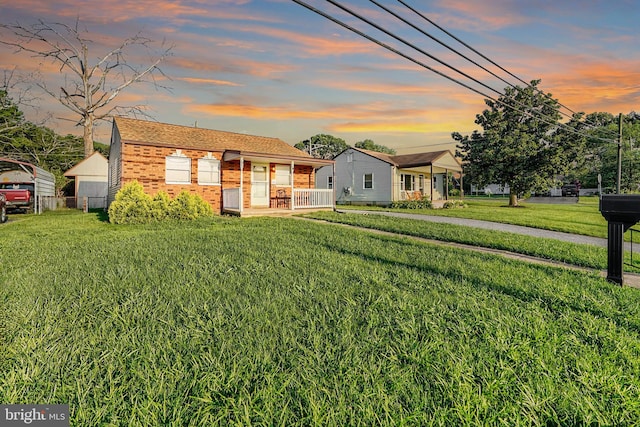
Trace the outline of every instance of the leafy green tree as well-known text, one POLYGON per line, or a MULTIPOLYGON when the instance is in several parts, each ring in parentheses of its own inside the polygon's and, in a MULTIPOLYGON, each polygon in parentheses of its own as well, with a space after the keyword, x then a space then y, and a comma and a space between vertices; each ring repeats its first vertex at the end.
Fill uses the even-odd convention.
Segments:
POLYGON ((554 182, 556 175, 567 171, 572 161, 576 160, 577 153, 572 147, 571 141, 563 140, 564 132, 558 132, 560 115, 558 102, 551 97, 540 92, 537 87, 541 80, 535 80, 527 87, 508 87, 497 101, 484 100, 489 108, 476 116, 475 123, 483 127, 483 132, 475 131, 469 136, 464 136, 457 132, 452 133, 452 137, 458 144, 457 154, 465 165, 465 173, 472 184, 482 186, 492 183, 508 184, 510 189, 509 206, 518 206, 518 196, 536 190, 548 189, 554 182))
MULTIPOLYGON (((611 190, 617 186, 618 151, 617 136, 619 132, 619 118, 609 113, 597 112, 586 116, 585 121, 591 125, 587 130, 592 137, 587 140, 585 168, 577 174, 584 187, 594 188, 598 185, 596 176, 601 175, 604 189, 611 190)), ((640 192, 640 117, 634 112, 622 116, 622 144, 621 192, 640 192)))
POLYGON ((9 95, 6 88, 0 88, 0 141, 3 145, 12 139, 20 130, 24 122, 24 115, 17 105, 9 95))
POLYGON ((376 144, 373 140, 369 139, 364 140, 356 143, 354 147, 358 148, 378 152, 393 155, 397 154, 394 149, 387 147, 383 145, 376 144))
POLYGON ((337 155, 349 147, 343 139, 335 137, 331 135, 323 134, 319 134, 311 137, 310 139, 299 142, 294 147, 306 152, 312 156, 317 158, 328 159, 332 159, 337 155))

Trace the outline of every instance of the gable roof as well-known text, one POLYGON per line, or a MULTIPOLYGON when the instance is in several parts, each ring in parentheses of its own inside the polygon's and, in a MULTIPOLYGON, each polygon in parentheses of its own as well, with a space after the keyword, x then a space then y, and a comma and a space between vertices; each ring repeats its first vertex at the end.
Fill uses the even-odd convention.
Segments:
POLYGON ((461 171, 461 164, 449 150, 444 150, 438 151, 399 155, 391 155, 352 147, 352 149, 363 153, 383 161, 399 168, 407 168, 434 165, 440 160, 449 156, 459 165, 461 171))
POLYGON ((318 160, 313 158, 308 154, 296 148, 277 138, 266 137, 200 128, 161 123, 115 116, 114 123, 118 130, 122 141, 145 145, 160 146, 184 149, 193 149, 222 152, 227 151, 278 156, 318 160))
POLYGON ((108 161, 99 151, 93 151, 95 152, 65 172, 63 176, 72 177, 79 175, 104 176, 106 179, 108 172, 108 161))

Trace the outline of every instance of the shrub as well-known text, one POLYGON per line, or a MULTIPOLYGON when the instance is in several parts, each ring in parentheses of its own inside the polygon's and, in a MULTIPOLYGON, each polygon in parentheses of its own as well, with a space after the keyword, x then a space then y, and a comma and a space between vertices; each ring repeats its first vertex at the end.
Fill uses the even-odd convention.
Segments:
POLYGON ((214 215, 211 206, 198 195, 192 194, 183 190, 173 201, 166 192, 159 192, 152 198, 144 192, 142 185, 135 180, 124 185, 116 195, 108 210, 110 222, 116 224, 144 224, 172 219, 179 220, 191 220, 203 217, 210 217, 214 215))
POLYGON ((183 191, 171 201, 169 210, 171 218, 181 220, 193 220, 202 217, 208 217, 214 215, 210 205, 203 200, 200 196, 183 191))
POLYGON ((431 201, 427 198, 423 198, 415 200, 406 200, 393 202, 391 205, 391 208, 406 209, 432 209, 432 205, 431 201))
POLYGON ((444 203, 443 206, 444 209, 450 209, 465 208, 469 206, 466 203, 461 200, 449 200, 444 203))
POLYGON ((124 185, 117 193, 114 200, 109 207, 108 211, 110 223, 119 224, 141 224, 151 222, 152 202, 151 197, 145 193, 141 184, 136 181, 132 181, 124 185))
POLYGON ((156 221, 160 221, 165 220, 171 218, 171 203, 172 201, 169 195, 165 191, 160 191, 154 196, 152 201, 153 203, 151 214, 152 219, 156 221))

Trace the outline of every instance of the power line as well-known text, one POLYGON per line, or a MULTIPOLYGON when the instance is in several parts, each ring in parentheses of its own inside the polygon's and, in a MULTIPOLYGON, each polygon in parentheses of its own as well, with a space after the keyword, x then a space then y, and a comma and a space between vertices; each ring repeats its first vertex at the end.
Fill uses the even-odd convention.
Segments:
MULTIPOLYGON (((613 141, 606 139, 583 134, 577 130, 556 120, 552 122, 545 120, 545 115, 538 113, 539 117, 537 117, 530 111, 522 111, 509 104, 494 98, 462 82, 439 71, 381 41, 376 39, 303 1, 299 0, 292 0, 296 3, 331 21, 392 52, 461 86, 495 102, 515 111, 539 120, 548 124, 564 127, 571 132, 580 136, 604 141, 608 143, 613 141)), ((499 94, 505 96, 501 92, 489 87, 443 62, 410 43, 377 25, 365 18, 332 0, 327 1, 388 35, 452 69, 499 94)), ((515 103, 523 106, 527 109, 526 105, 514 100, 515 103)))
MULTIPOLYGON (((403 0, 396 0, 417 15, 437 28, 470 50, 478 55, 510 76, 527 86, 532 87, 529 83, 524 80, 500 65, 465 42, 411 6, 403 0)), ((569 111, 574 115, 577 115, 578 113, 556 100, 559 105, 569 111)), ((533 88, 539 93, 550 99, 550 96, 537 88, 533 88)), ((585 123, 595 128, 595 125, 585 120, 585 123)), ((611 131, 610 135, 618 137, 616 133, 611 131)), ((565 113, 560 113, 567 117, 571 117, 565 113)), ((462 57, 466 58, 466 57, 458 53, 462 57)), ((493 73, 489 72, 490 74, 495 76, 493 73)), ((373 2, 375 0, 369 0, 373 2)), ((480 67, 484 69, 481 65, 480 67)))

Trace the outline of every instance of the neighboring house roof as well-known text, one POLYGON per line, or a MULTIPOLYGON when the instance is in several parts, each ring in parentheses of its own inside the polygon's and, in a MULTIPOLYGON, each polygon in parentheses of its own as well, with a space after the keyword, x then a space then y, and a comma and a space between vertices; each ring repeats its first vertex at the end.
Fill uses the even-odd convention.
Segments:
POLYGON ((72 177, 80 175, 83 176, 104 176, 106 180, 108 173, 108 161, 100 152, 96 151, 95 152, 74 166, 64 173, 64 176, 68 177, 72 177))
POLYGON ((119 117, 115 117, 114 122, 117 127, 122 141, 145 145, 161 146, 184 149, 193 149, 222 152, 234 152, 240 155, 259 155, 290 159, 296 159, 305 160, 310 163, 330 164, 334 162, 315 158, 277 138, 258 136, 215 130, 169 124, 119 117))
POLYGON ((399 155, 392 155, 356 148, 352 148, 352 149, 366 154, 390 164, 399 168, 409 168, 433 165, 437 165, 440 160, 449 160, 453 159, 460 169, 456 169, 456 165, 448 165, 451 170, 462 170, 461 164, 449 150, 444 150, 438 151, 399 155))

